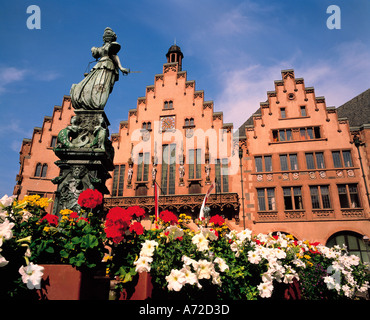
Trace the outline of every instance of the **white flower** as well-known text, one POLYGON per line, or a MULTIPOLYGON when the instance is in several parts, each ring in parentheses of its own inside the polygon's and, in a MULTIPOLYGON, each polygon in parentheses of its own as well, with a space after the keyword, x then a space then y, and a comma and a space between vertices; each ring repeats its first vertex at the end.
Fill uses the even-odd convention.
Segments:
POLYGON ((257 287, 257 288, 259 291, 260 296, 263 298, 267 298, 271 297, 273 289, 273 285, 272 282, 261 282, 257 287))
POLYGON ((170 237, 170 239, 177 239, 178 237, 182 237, 184 235, 184 231, 176 226, 170 226, 165 229, 165 232, 169 232, 168 237, 170 237))
POLYGON ((200 251, 203 251, 208 250, 208 245, 209 241, 206 239, 202 233, 198 233, 200 234, 196 234, 192 239, 192 243, 197 245, 197 249, 200 251))
POLYGON ((359 264, 360 260, 360 258, 358 256, 354 255, 350 255, 347 259, 347 260, 351 266, 352 265, 357 266, 359 264))
POLYGON ((212 279, 212 283, 217 285, 221 285, 222 284, 220 276, 218 272, 214 271, 215 272, 211 272, 212 279))
POLYGON ((274 249, 273 251, 276 258, 279 259, 284 259, 286 257, 286 253, 283 250, 279 249, 274 249))
POLYGON ((170 274, 171 275, 166 276, 166 281, 168 282, 167 289, 171 291, 180 291, 182 287, 186 282, 186 280, 185 276, 183 272, 179 270, 173 269, 170 274))
POLYGON ((253 264, 258 264, 260 262, 261 258, 261 256, 255 251, 249 251, 248 254, 248 261, 253 264))
POLYGON ((184 275, 185 279, 185 283, 192 285, 199 283, 197 277, 195 273, 191 272, 190 268, 185 266, 184 268, 180 270, 184 275))
POLYGON ((147 240, 142 244, 142 248, 140 252, 140 256, 144 256, 151 257, 153 254, 155 250, 156 246, 158 246, 158 243, 154 240, 147 240))
POLYGON ((203 236, 207 239, 212 240, 217 240, 217 235, 216 235, 214 230, 209 228, 203 228, 201 232, 202 232, 203 236))
POLYGON ((198 265, 198 262, 195 260, 188 257, 184 255, 183 257, 182 255, 182 261, 183 261, 185 266, 187 266, 192 265, 194 269, 196 269, 198 265))
POLYGON ((43 274, 44 267, 38 265, 31 262, 29 265, 20 267, 19 272, 22 276, 22 279, 23 283, 26 283, 28 288, 31 289, 40 289, 42 285, 40 285, 43 274))
POLYGON ((6 195, 4 195, 0 200, 0 202, 3 207, 7 207, 11 205, 16 197, 18 196, 14 195, 13 195, 9 197, 6 195))
MULTIPOLYGON (((7 265, 9 261, 7 261, 0 253, 0 267, 3 267, 7 265)), ((1 248, 0 250, 1 252, 1 248)))
POLYGON ((146 256, 141 256, 139 259, 134 262, 134 265, 136 265, 135 271, 140 273, 143 272, 149 272, 151 268, 150 265, 150 263, 154 260, 150 257, 146 256))
POLYGON ((11 230, 15 224, 8 221, 10 220, 6 219, 5 220, 4 222, 0 224, 0 238, 5 238, 3 239, 8 240, 12 238, 13 236, 12 230, 11 230))
POLYGON ((336 289, 338 292, 340 289, 340 284, 336 282, 334 278, 330 276, 326 276, 328 277, 324 277, 324 282, 326 283, 327 287, 329 290, 336 289))
POLYGON ((198 279, 210 279, 211 275, 211 274, 214 270, 212 263, 206 260, 199 260, 198 263, 198 265, 196 269, 196 273, 198 277, 198 279))
POLYGON ((251 236, 252 232, 250 229, 246 229, 236 234, 236 236, 239 240, 244 241, 246 239, 251 240, 251 236))
POLYGON ((214 261, 216 263, 217 263, 221 272, 225 272, 225 270, 229 269, 229 267, 223 259, 219 257, 216 257, 214 261))

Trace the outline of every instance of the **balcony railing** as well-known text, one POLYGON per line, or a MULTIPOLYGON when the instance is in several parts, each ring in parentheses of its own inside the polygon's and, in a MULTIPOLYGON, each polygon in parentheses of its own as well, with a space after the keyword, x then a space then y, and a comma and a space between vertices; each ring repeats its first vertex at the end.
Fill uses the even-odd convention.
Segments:
MULTIPOLYGON (((184 194, 180 195, 160 195, 158 201, 160 210, 175 210, 179 211, 184 210, 188 210, 192 211, 199 210, 204 200, 205 194, 184 194)), ((116 206, 126 208, 132 206, 139 206, 148 210, 149 212, 154 210, 155 204, 154 196, 137 196, 133 197, 115 197, 105 198, 105 207, 108 209, 116 206)), ((235 213, 239 213, 239 197, 237 193, 220 193, 218 194, 211 194, 208 199, 206 205, 212 208, 218 209, 222 211, 227 208, 234 209, 235 213)))

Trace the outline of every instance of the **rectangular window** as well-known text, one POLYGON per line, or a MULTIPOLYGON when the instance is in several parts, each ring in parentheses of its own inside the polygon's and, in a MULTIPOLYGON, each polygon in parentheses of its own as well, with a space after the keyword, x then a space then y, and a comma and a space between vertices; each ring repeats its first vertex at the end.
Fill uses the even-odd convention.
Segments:
POLYGON ((343 167, 341 158, 340 153, 340 151, 332 151, 332 154, 334 166, 335 168, 339 168, 343 167))
POLYGON ((280 108, 281 118, 286 118, 286 109, 284 108, 280 108))
POLYGON ((258 206, 258 210, 261 211, 272 211, 276 210, 275 192, 275 188, 262 188, 257 190, 258 206))
POLYGON ((329 193, 329 187, 327 186, 310 186, 311 200, 312 208, 315 209, 327 209, 331 208, 330 198, 329 193))
POLYGON ((303 127, 305 128, 300 128, 300 134, 301 140, 308 140, 317 139, 321 138, 320 127, 303 127))
POLYGON ((145 153, 139 153, 138 157, 137 176, 137 181, 148 181, 149 165, 149 153, 147 152, 145 153))
POLYGON ((52 136, 51 141, 50 147, 53 148, 55 148, 57 140, 57 136, 52 136))
POLYGON ((215 165, 216 185, 216 193, 225 192, 229 192, 228 175, 228 159, 224 158, 226 159, 215 159, 215 165))
POLYGON ((222 168, 221 172, 222 178, 222 182, 223 192, 229 192, 228 175, 228 159, 222 159, 222 168))
POLYGON ((292 130, 290 129, 280 129, 278 130, 274 130, 272 131, 273 135, 273 140, 274 142, 278 142, 281 141, 281 142, 285 141, 289 141, 293 140, 292 137, 292 130))
POLYGON ((302 117, 306 117, 307 115, 306 111, 306 107, 305 106, 301 106, 300 108, 301 114, 302 117))
POLYGON ((351 156, 351 152, 349 151, 342 151, 344 164, 345 167, 351 167, 353 166, 351 156))
POLYGON ((162 156, 162 167, 161 188, 161 192, 163 195, 168 194, 175 194, 175 179, 176 157, 176 144, 171 144, 169 145, 163 145, 162 156))
POLYGON ((201 149, 189 149, 189 179, 200 179, 201 177, 201 149))
POLYGON ((308 170, 313 169, 315 169, 315 165, 314 160, 313 153, 308 153, 304 154, 306 155, 306 162, 307 168, 308 170))
POLYGON ((284 155, 280 155, 280 159, 281 171, 285 171, 289 170, 288 165, 287 159, 287 155, 286 154, 284 155))
POLYGON ((301 191, 301 187, 283 187, 283 192, 284 200, 285 210, 298 210, 303 209, 303 204, 301 191))
POLYGON ((255 159, 255 164, 256 172, 262 172, 266 171, 267 172, 271 172, 272 170, 272 161, 271 156, 256 156, 255 159), (263 166, 263 161, 264 163, 264 169, 263 166))
POLYGON ((299 169, 298 165, 297 154, 289 154, 290 164, 291 171, 292 170, 297 170, 299 169))
POLYGON ((324 156, 322 152, 317 152, 315 153, 316 159, 317 170, 318 169, 324 169, 325 167, 324 156))
POLYGON ((339 184, 341 185, 337 185, 338 189, 338 192, 341 208, 359 208, 360 206, 357 184, 339 184))
POLYGON ((125 165, 115 165, 115 168, 113 174, 113 179, 112 196, 123 196, 124 185, 125 165))
POLYGON ((274 171, 272 169, 272 160, 271 156, 264 156, 265 164, 265 170, 266 172, 270 172, 274 171))

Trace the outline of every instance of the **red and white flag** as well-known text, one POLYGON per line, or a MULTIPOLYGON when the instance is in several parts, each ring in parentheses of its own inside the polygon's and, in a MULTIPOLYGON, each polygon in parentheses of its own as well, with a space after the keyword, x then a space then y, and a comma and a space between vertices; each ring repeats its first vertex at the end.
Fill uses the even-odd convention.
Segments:
POLYGON ((206 194, 201 207, 200 212, 199 219, 200 221, 203 217, 204 219, 204 208, 209 196, 215 187, 215 181, 213 181, 206 194))

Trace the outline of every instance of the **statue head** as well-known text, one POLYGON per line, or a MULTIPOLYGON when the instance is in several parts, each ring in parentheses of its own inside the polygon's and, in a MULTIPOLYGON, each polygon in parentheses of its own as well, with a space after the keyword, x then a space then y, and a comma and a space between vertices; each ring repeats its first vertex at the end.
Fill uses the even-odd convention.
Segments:
POLYGON ((105 28, 103 36, 103 41, 106 42, 113 42, 117 40, 117 36, 116 34, 111 28, 107 27, 108 28, 105 28))

